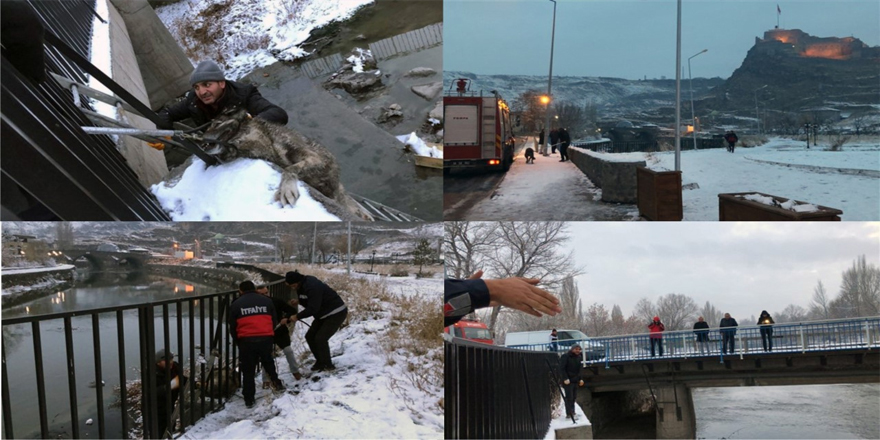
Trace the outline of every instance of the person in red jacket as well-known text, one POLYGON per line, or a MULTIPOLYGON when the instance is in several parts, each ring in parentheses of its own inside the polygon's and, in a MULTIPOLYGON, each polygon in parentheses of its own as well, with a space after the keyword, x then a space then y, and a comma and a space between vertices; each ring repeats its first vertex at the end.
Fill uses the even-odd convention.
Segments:
POLYGON ((257 364, 261 363, 264 369, 270 375, 272 387, 276 390, 282 390, 284 385, 278 378, 272 353, 273 349, 274 328, 277 324, 274 305, 271 299, 256 292, 256 287, 252 281, 244 281, 239 286, 240 296, 230 305, 229 320, 230 334, 239 347, 241 369, 243 377, 242 390, 246 406, 251 409, 255 402, 255 371, 257 364))
POLYGON ((652 323, 648 325, 650 332, 651 352, 651 356, 654 357, 655 355, 655 345, 659 347, 659 354, 662 358, 663 354, 662 333, 665 329, 665 327, 660 320, 659 316, 655 316, 652 323))

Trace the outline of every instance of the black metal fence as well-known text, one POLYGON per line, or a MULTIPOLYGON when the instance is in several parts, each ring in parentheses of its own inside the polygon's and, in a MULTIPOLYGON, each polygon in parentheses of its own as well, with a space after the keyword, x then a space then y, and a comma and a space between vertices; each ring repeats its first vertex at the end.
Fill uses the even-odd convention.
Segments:
MULTIPOLYGON (((120 220, 125 221, 170 220, 153 196, 143 186, 109 137, 87 135, 79 127, 90 124, 75 104, 72 93, 63 87, 50 74, 40 84, 25 76, 5 55, 2 59, 2 119, 0 131, 3 147, 0 151, 0 167, 3 190, 2 194, 3 220, 120 220)), ((95 18, 94 1, 31 1, 27 2, 48 33, 54 34, 76 53, 87 58, 90 50, 92 22, 95 18)), ((83 69, 49 43, 44 46, 46 70, 82 84, 89 82, 83 69)), ((87 106, 88 100, 83 97, 81 102, 87 106)))
POLYGON ((558 355, 551 353, 529 352, 476 343, 455 338, 445 344, 445 438, 544 438, 552 419, 551 405, 559 395, 558 383, 554 379, 555 369, 558 364, 558 355))
MULTIPOLYGON (((166 413, 166 424, 171 432, 181 432, 205 415, 223 407, 231 390, 237 388, 237 350, 228 331, 228 307, 237 295, 236 290, 205 295, 134 305, 7 319, 2 320, 3 338, 2 371, 3 437, 20 438, 24 436, 53 437, 60 431, 79 439, 88 419, 97 420, 97 438, 129 438, 133 426, 128 399, 128 385, 140 380, 140 405, 144 438, 160 438, 158 414, 156 350, 162 348, 175 353, 191 384, 181 389, 179 417, 172 421, 171 409, 166 413), (23 335, 31 336, 34 375, 23 380, 33 379, 36 407, 23 407, 23 396, 10 396, 6 349, 9 343, 22 343, 23 335), (62 401, 63 389, 48 389, 44 359, 61 357, 44 349, 44 339, 58 338, 57 330, 63 332, 63 355, 67 370, 67 397, 62 401), (26 426, 15 430, 22 418, 15 414, 38 414, 40 427, 26 426), (95 403, 82 403, 83 383, 94 384, 95 403), (107 391, 118 379, 119 397, 113 405, 106 405, 107 391), (122 421, 118 429, 108 433, 106 425, 109 410, 122 421), (118 376, 109 373, 102 366, 118 369, 118 376), (69 420, 68 426, 59 427, 59 420, 69 420), (132 364, 131 353, 139 359, 132 364), (128 374, 134 364, 136 373, 128 374), (130 344, 138 348, 134 353, 130 344), (136 317, 136 328, 132 323, 136 317)), ((272 296, 287 297, 290 289, 281 281, 276 281, 268 286, 272 296)), ((170 393, 166 397, 165 408, 171 408, 170 393)))

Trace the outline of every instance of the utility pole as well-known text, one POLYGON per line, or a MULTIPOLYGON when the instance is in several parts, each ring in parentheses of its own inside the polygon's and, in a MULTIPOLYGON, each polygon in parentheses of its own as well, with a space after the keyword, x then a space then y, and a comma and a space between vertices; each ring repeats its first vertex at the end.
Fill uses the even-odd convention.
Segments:
POLYGON ((349 221, 348 224, 348 235, 347 264, 347 272, 350 276, 351 272, 351 221, 349 221))
POLYGON ((677 0, 677 25, 676 48, 676 64, 675 99, 676 103, 675 112, 675 171, 681 171, 681 135, 680 131, 681 89, 680 85, 682 65, 681 60, 681 22, 682 0, 677 0))
POLYGON ((311 256, 311 264, 315 264, 316 245, 317 229, 317 222, 314 222, 314 227, 313 238, 311 256))
POLYGON ((550 68, 549 67, 548 84, 547 99, 545 123, 545 141, 544 156, 549 156, 548 148, 550 143, 549 136, 551 130, 550 121, 551 123, 550 106, 553 101, 551 97, 552 89, 552 79, 553 61, 555 38, 556 0, 549 0, 554 3, 553 12, 553 17, 551 39, 550 68))

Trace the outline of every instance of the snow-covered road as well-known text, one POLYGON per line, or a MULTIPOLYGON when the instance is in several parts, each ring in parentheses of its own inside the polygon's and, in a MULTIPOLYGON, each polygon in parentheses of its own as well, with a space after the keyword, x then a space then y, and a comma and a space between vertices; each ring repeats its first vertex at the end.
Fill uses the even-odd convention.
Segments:
MULTIPOLYGON (((551 220, 576 221, 599 221, 634 220, 638 218, 637 208, 633 205, 620 205, 601 202, 601 191, 579 170, 570 162, 559 162, 559 153, 546 157, 537 155, 534 164, 525 164, 524 147, 494 194, 489 198, 478 203, 463 216, 468 220, 505 220, 528 221, 551 220)), ((526 147, 534 148, 535 138, 528 138, 526 147)))

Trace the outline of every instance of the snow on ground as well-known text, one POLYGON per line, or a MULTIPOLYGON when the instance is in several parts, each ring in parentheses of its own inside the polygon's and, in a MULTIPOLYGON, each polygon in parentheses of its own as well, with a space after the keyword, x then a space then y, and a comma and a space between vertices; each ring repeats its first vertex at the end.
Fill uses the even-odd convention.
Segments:
MULTIPOLYGON (((283 356, 277 363, 280 378, 289 388, 297 386, 300 394, 283 393, 276 395, 257 386, 256 407, 246 409, 239 390, 224 409, 203 419, 182 435, 182 439, 209 439, 335 438, 443 438, 443 412, 438 405, 443 393, 442 387, 431 387, 429 392, 421 391, 405 379, 408 361, 397 353, 392 354, 393 364, 382 347, 382 342, 391 326, 393 304, 383 302, 371 319, 353 323, 329 339, 336 371, 330 374, 318 373, 296 382, 284 364, 283 356)), ((441 298, 442 282, 438 279, 420 291, 441 298)), ((387 279, 388 287, 403 288, 412 282, 408 279, 387 279)), ((293 337, 302 339, 304 326, 297 324, 293 337)), ((307 371, 314 360, 309 353, 309 362, 300 368, 307 371)))
POLYGON ((47 272, 51 272, 74 269, 74 265, 56 265, 58 266, 44 267, 38 267, 16 268, 9 268, 5 267, 1 270, 3 275, 21 274, 32 273, 47 272))
MULTIPOLYGON (((289 61, 309 54, 297 46, 307 40, 311 31, 334 21, 347 19, 360 7, 373 2, 373 0, 288 0, 273 1, 253 0, 186 0, 156 9, 158 16, 181 46, 187 46, 181 39, 180 26, 185 23, 211 32, 217 29, 221 30, 212 47, 207 48, 206 52, 216 54, 213 60, 225 63, 227 79, 237 80, 257 68, 272 64, 278 60, 289 61), (223 11, 206 19, 197 14, 210 9, 223 11)), ((203 59, 191 59, 194 65, 203 59)))
POLYGON ((240 158, 224 164, 208 167, 200 159, 196 158, 177 181, 159 183, 150 187, 151 191, 174 221, 242 221, 258 219, 262 221, 335 221, 339 220, 309 195, 308 191, 302 183, 298 183, 300 197, 294 207, 283 206, 273 198, 281 178, 281 173, 264 160, 240 158))
MULTIPOLYGON (((93 20, 93 30, 91 40, 91 47, 90 60, 92 64, 109 77, 112 77, 110 35, 109 24, 97 19, 100 17, 109 20, 109 13, 107 3, 108 0, 98 0, 95 4, 96 17, 93 20)), ((94 99, 90 99, 92 105, 96 112, 112 119, 117 119, 117 112, 114 106, 94 99)), ((90 76, 88 83, 89 87, 110 95, 114 94, 105 85, 96 79, 90 76)), ((118 137, 114 135, 113 138, 115 142, 118 137)))
MULTIPOLYGON (((880 178, 840 173, 836 168, 845 163, 848 167, 878 171, 879 148, 873 145, 849 146, 838 152, 806 150, 804 142, 775 138, 763 146, 752 148, 737 148, 732 155, 724 149, 688 150, 681 153, 682 184, 696 183, 700 188, 683 191, 684 221, 718 221, 718 193, 759 192, 843 210, 842 219, 846 221, 880 220, 880 178), (777 162, 812 164, 814 169, 795 168, 761 162, 762 159, 777 162)), ((657 170, 674 170, 674 152, 657 153, 644 153, 650 168, 657 170)))
MULTIPOLYGON (((537 154, 534 164, 526 164, 523 154, 520 152, 493 196, 478 203, 463 216, 469 220, 515 220, 519 221, 540 220, 559 220, 578 221, 601 220, 633 220, 638 218, 638 212, 635 205, 620 205, 601 202, 601 189, 596 187, 572 162, 559 162, 559 153, 545 157, 537 154)), ((525 146, 534 148, 534 138, 529 138, 525 146)))
POLYGON ((556 429, 561 429, 585 426, 590 426, 591 424, 579 404, 575 404, 576 421, 574 424, 571 419, 565 417, 564 404, 563 398, 560 394, 559 403, 559 408, 553 414, 554 417, 551 421, 550 427, 544 438, 547 440, 556 440, 556 429))
POLYGON ((398 140, 411 148, 416 155, 430 157, 443 158, 443 151, 433 146, 428 146, 426 142, 417 136, 415 132, 408 135, 402 135, 396 136, 398 140))

